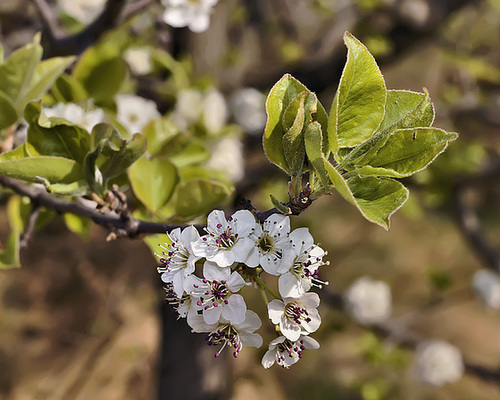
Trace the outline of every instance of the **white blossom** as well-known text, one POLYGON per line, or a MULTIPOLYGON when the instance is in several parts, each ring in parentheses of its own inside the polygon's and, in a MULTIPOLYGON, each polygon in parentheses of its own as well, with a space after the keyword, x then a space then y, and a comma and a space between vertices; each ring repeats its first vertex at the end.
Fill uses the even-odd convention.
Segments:
POLYGON ((416 378, 430 385, 437 386, 441 386, 448 383, 452 383, 460 380, 464 372, 464 366, 460 350, 447 342, 439 340, 430 340, 419 344, 416 350, 414 364, 414 370, 416 378))
POLYGON ((207 30, 210 24, 210 15, 212 8, 216 4, 218 0, 162 0, 162 3, 165 8, 162 17, 163 21, 169 25, 176 28, 187 26, 191 31, 199 33, 207 30))
POLYGON ((233 116, 236 122, 246 131, 252 134, 257 134, 261 132, 265 125, 267 118, 265 108, 265 95, 254 88, 242 88, 232 94, 229 100, 229 105, 233 116))
POLYGON ((265 271, 272 275, 278 275, 286 272, 291 268, 294 258, 291 241, 289 237, 290 229, 290 224, 289 217, 279 214, 273 214, 264 221, 263 225, 257 224, 250 236, 253 241, 253 245, 247 257, 246 264, 250 267, 256 267, 260 264, 265 271))
POLYGON ((472 283, 473 287, 478 295, 485 304, 487 306, 491 308, 496 310, 500 309, 500 277, 498 274, 486 269, 482 269, 475 272, 473 276, 472 283))
POLYGON ((178 318, 186 318, 188 314, 197 313, 197 309, 192 301, 193 299, 190 295, 184 292, 181 297, 178 297, 174 290, 173 282, 167 282, 164 286, 165 294, 166 292, 165 300, 174 311, 178 314, 178 318))
POLYGON ((218 210, 213 210, 208 217, 206 230, 208 234, 201 237, 193 246, 193 250, 197 256, 204 257, 209 261, 216 263, 221 267, 226 267, 231 265, 235 262, 245 262, 248 254, 253 244, 252 240, 248 236, 256 224, 254 216, 248 210, 241 210, 237 211, 231 216, 226 219, 224 211, 218 210))
POLYGON ((303 349, 317 349, 320 347, 318 342, 314 339, 308 336, 301 335, 296 341, 291 341, 284 336, 280 336, 272 341, 269 346, 269 350, 265 354, 262 360, 262 365, 266 368, 270 368, 275 362, 282 367, 287 368, 296 363, 302 356, 303 349))
POLYGON ((115 96, 115 99, 117 107, 117 120, 131 133, 141 132, 144 127, 150 122, 160 117, 161 115, 158 110, 155 102, 133 94, 120 94, 115 96))
POLYGON ((244 299, 240 294, 234 294, 247 284, 238 272, 231 272, 230 268, 222 268, 213 263, 206 261, 204 265, 203 272, 204 279, 191 275, 186 278, 184 287, 186 292, 197 299, 196 303, 202 312, 204 321, 208 324, 212 324, 216 323, 222 318, 234 324, 239 324, 243 322, 247 308, 244 299))
POLYGON ((84 24, 88 24, 94 21, 97 17, 103 10, 106 0, 58 0, 58 7, 65 13, 84 24))
POLYGON ((181 130, 185 130, 191 125, 200 121, 206 129, 209 134, 218 134, 226 124, 228 116, 227 106, 223 95, 216 88, 212 88, 203 93, 196 89, 184 89, 179 91, 173 115, 173 121, 181 130))
POLYGON ((321 323, 321 319, 317 310, 320 302, 319 296, 315 293, 306 293, 297 298, 284 298, 283 301, 275 299, 268 303, 268 311, 269 317, 274 324, 279 324, 280 331, 286 338, 293 342, 299 339, 300 335, 307 335, 317 330, 321 323))
POLYGON ((212 148, 211 154, 211 158, 207 161, 206 166, 213 169, 222 171, 228 175, 232 182, 237 182, 242 180, 244 176, 243 145, 240 138, 233 136, 224 135, 218 140, 212 148))
POLYGON ((289 236, 292 243, 294 258, 291 268, 279 277, 279 292, 282 297, 298 297, 305 293, 313 286, 321 288, 323 284, 328 284, 328 282, 320 281, 318 275, 318 268, 323 265, 328 264, 321 261, 325 254, 324 250, 320 247, 314 244, 314 240, 307 228, 298 228, 291 232, 289 236))
POLYGON ((150 53, 149 49, 145 47, 137 47, 135 48, 130 48, 125 51, 123 55, 124 59, 127 63, 134 74, 139 75, 145 75, 152 71, 152 65, 150 53))
POLYGON ((261 327, 261 321, 257 314, 251 310, 247 310, 244 315, 244 320, 240 323, 232 323, 226 320, 222 319, 218 322, 213 324, 207 324, 200 314, 189 314, 187 318, 188 323, 194 332, 198 333, 207 332, 206 339, 208 345, 213 346, 221 345, 221 348, 216 352, 215 357, 218 357, 226 346, 234 347, 233 354, 236 358, 243 346, 256 347, 261 347, 263 341, 261 336, 254 332, 261 327))
POLYGON ((389 318, 392 311, 391 296, 390 287, 384 282, 374 280, 368 276, 364 276, 355 281, 350 287, 345 295, 347 311, 359 322, 363 324, 372 324, 382 322, 389 318))
POLYGON ((90 132, 95 125, 102 122, 106 119, 104 111, 98 108, 96 109, 86 111, 83 107, 74 103, 58 103, 52 107, 43 107, 43 112, 47 118, 54 117, 64 119, 85 129, 90 132))
POLYGON ((176 228, 168 235, 172 243, 169 245, 166 244, 159 246, 165 250, 161 255, 157 255, 164 266, 158 268, 158 272, 162 274, 161 279, 167 283, 172 283, 174 291, 178 298, 182 298, 184 291, 185 279, 195 271, 195 262, 201 258, 192 253, 192 244, 200 237, 198 231, 192 226, 188 226, 181 232, 180 228, 176 228))

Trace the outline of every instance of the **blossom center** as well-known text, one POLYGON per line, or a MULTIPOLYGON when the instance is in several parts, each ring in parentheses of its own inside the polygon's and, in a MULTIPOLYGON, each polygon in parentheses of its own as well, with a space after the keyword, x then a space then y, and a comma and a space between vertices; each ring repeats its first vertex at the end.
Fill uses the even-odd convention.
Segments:
POLYGON ((158 268, 159 272, 163 272, 167 271, 173 272, 187 267, 187 262, 189 258, 189 251, 183 246, 175 242, 173 242, 167 249, 166 247, 167 252, 162 254, 166 257, 160 258, 160 262, 164 265, 164 268, 158 268))
POLYGON ((228 249, 232 248, 238 239, 238 234, 233 232, 233 228, 231 226, 227 226, 224 230, 222 230, 223 226, 219 223, 216 227, 218 232, 211 231, 207 231, 212 238, 218 248, 222 250, 228 249))
POLYGON ((222 325, 215 330, 206 335, 205 339, 209 346, 216 346, 222 344, 222 347, 215 354, 215 358, 219 357, 219 356, 226 346, 226 345, 230 346, 234 348, 233 356, 236 358, 242 347, 241 341, 238 332, 230 325, 222 325))
POLYGON ((204 278, 203 282, 208 285, 207 290, 202 294, 207 297, 202 297, 197 303, 198 306, 204 306, 205 310, 209 309, 213 307, 218 307, 221 303, 228 304, 228 298, 231 294, 231 292, 227 285, 227 283, 225 280, 217 281, 209 281, 204 278))
POLYGON ((278 364, 284 367, 286 365, 285 360, 287 356, 293 359, 302 357, 302 352, 305 348, 303 343, 303 339, 297 342, 291 342, 288 338, 283 342, 278 344, 277 347, 278 352, 277 359, 278 364))
POLYGON ((302 307, 299 303, 295 302, 291 302, 286 305, 284 315, 285 313, 286 318, 300 325, 302 322, 310 322, 311 320, 308 313, 306 309, 302 307))

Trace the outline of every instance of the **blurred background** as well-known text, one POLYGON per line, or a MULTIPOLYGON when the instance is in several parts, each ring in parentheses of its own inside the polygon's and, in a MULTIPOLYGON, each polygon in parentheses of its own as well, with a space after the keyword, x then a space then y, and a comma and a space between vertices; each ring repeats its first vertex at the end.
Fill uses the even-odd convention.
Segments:
MULTIPOLYGON (((232 178, 236 188, 230 199, 248 197, 261 211, 270 208, 269 194, 287 200, 287 177, 266 160, 261 147, 263 101, 267 92, 283 74, 289 72, 317 94, 324 107, 329 110, 347 54, 341 37, 347 29, 363 42, 376 58, 389 89, 429 90, 436 112, 435 126, 461 134, 430 168, 403 182, 410 188, 410 200, 393 216, 389 232, 364 220, 357 210, 338 196, 323 197, 291 223, 295 227, 306 226, 328 254, 330 265, 321 268, 321 278, 330 282, 328 289, 342 294, 358 278, 367 275, 389 284, 392 293, 394 333, 363 327, 339 309, 337 300, 324 294, 320 310, 324 322, 315 336, 322 348, 305 352, 302 360, 288 370, 275 366, 266 371, 259 363, 266 349, 245 348, 235 361, 229 353, 214 361, 214 349, 204 346, 203 335, 192 335, 184 322, 169 314, 151 250, 140 240, 122 239, 106 243, 107 231, 93 225, 84 239, 68 229, 61 217, 55 219, 35 233, 28 247, 21 252, 22 269, 0 270, 0 399, 110 399, 190 398, 181 391, 191 386, 204 387, 205 398, 244 399, 312 399, 491 400, 500 398, 500 320, 496 304, 488 304, 477 295, 471 283, 473 275, 482 268, 498 273, 500 238, 500 0, 219 0, 212 10, 209 29, 198 34, 186 28, 174 29, 163 22, 161 3, 150 1, 129 2, 145 7, 131 17, 117 34, 131 36, 134 47, 160 49, 172 57, 168 74, 157 67, 166 58, 154 58, 153 73, 132 72, 134 92, 155 101, 162 115, 181 108, 179 80, 188 79, 190 88, 216 88, 224 100, 221 107, 226 107, 224 124, 242 144, 241 158, 227 168, 232 170, 243 161, 243 171, 232 178), (400 339, 413 334, 447 341, 460 349, 467 362, 483 369, 467 371, 459 382, 435 388, 417 381, 412 367, 414 350, 400 339), (251 88, 254 109, 240 109, 241 90, 251 88), (182 388, 173 387, 172 377, 182 388)), ((39 4, 47 6, 62 32, 70 36, 92 22, 81 20, 60 1, 3 0, 0 5, 0 41, 6 54, 31 41, 35 32, 48 29, 39 4)), ((273 336, 272 328, 265 325, 260 331, 266 344, 273 336)), ((0 227, 2 242, 7 234, 6 215, 2 211, 0 227)), ((265 316, 265 308, 256 297, 250 307, 265 316)), ((47 56, 64 54, 63 49, 46 45, 47 56)), ((219 113, 215 109, 202 121, 206 126, 219 113)), ((235 207, 227 201, 225 209, 235 207)), ((97 7, 97 1, 86 4, 97 7)))

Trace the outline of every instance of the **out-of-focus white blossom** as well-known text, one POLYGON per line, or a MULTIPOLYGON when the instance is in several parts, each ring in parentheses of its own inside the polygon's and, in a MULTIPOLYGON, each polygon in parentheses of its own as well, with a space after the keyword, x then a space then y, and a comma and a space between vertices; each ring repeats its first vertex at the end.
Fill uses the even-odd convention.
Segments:
POLYGON ((484 269, 479 270, 473 275, 472 282, 473 287, 483 302, 489 307, 493 309, 500 309, 500 276, 492 271, 484 269))
POLYGON ((169 25, 176 28, 185 27, 187 26, 191 31, 199 33, 207 30, 210 24, 210 15, 213 7, 217 2, 219 0, 162 0, 162 3, 165 8, 162 17, 163 21, 169 25))
POLYGON ((88 24, 94 21, 97 17, 103 10, 106 0, 58 0, 58 5, 61 10, 65 13, 84 24, 88 24))
POLYGON ((432 386, 441 386, 448 383, 452 383, 460 380, 464 372, 464 366, 460 350, 447 342, 439 340, 429 340, 418 345, 416 350, 414 364, 414 371, 416 378, 432 386))
POLYGON ((181 130, 185 130, 191 125, 200 120, 210 134, 216 134, 223 128, 227 121, 228 115, 227 106, 223 96, 217 89, 213 88, 204 93, 194 89, 184 89, 179 92, 173 116, 173 121, 181 130))
POLYGON ((123 55, 124 59, 127 63, 134 74, 139 75, 145 75, 152 71, 152 65, 150 53, 149 49, 145 47, 141 48, 130 48, 125 51, 123 55))
POLYGON ((87 111, 82 107, 74 103, 58 103, 52 107, 44 107, 43 112, 47 118, 53 117, 62 118, 76 125, 80 126, 90 132, 95 125, 104 121, 105 119, 105 112, 101 109, 96 109, 87 111))
POLYGON ((265 99, 265 95, 254 88, 242 88, 231 95, 229 103, 229 107, 236 122, 247 132, 253 134, 260 134, 264 127, 266 122, 265 99))
POLYGON ((223 136, 212 146, 211 156, 206 165, 207 167, 222 171, 234 182, 238 182, 242 180, 244 176, 244 172, 243 145, 240 138, 233 136, 223 136))
POLYGON ((372 324, 382 322, 389 318, 392 311, 391 296, 390 287, 384 282, 374 280, 368 276, 364 276, 355 281, 350 287, 345 295, 347 311, 359 322, 363 324, 372 324))
POLYGON ((150 122, 160 117, 161 115, 158 110, 155 102, 133 94, 120 94, 115 96, 115 99, 117 107, 117 120, 131 133, 141 132, 144 127, 150 122))

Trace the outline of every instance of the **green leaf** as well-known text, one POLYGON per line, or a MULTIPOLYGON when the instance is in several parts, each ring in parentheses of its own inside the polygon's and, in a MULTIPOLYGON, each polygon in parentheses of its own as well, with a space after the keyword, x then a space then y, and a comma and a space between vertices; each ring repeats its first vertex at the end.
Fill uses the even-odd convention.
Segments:
POLYGON ((90 228, 92 224, 91 219, 83 217, 79 215, 68 213, 66 213, 63 215, 65 223, 69 230, 79 235, 84 239, 88 239, 90 234, 90 228))
POLYGON ((63 183, 68 184, 83 179, 83 174, 81 166, 76 161, 60 157, 44 156, 18 159, 6 160, 0 161, 0 174, 6 175, 18 179, 30 182, 40 182, 39 177, 47 179, 51 183, 63 183))
POLYGON ((42 54, 42 48, 37 41, 35 41, 17 50, 10 55, 0 67, 0 89, 5 95, 11 99, 17 111, 18 115, 22 113, 22 106, 24 102, 24 97, 28 92, 31 83, 37 66, 40 61, 42 54))
POLYGON ((160 118, 153 121, 145 126, 142 132, 147 138, 147 150, 150 155, 156 155, 160 154, 166 145, 174 138, 179 134, 179 130, 170 118, 160 118))
POLYGON ((72 56, 68 57, 56 57, 45 60, 38 64, 28 91, 24 96, 23 103, 23 108, 30 100, 38 100, 45 94, 47 90, 51 88, 57 79, 73 61, 75 57, 72 56))
POLYGON ((390 216, 402 206, 407 199, 409 194, 408 190, 399 182, 387 178, 365 177, 355 177, 351 178, 346 181, 332 165, 328 161, 324 160, 326 169, 331 181, 337 190, 345 200, 356 206, 365 218, 389 230, 389 224, 390 216))
POLYGON ((304 121, 306 112, 304 103, 308 93, 305 91, 295 97, 285 111, 282 123, 283 127, 285 133, 283 137, 283 151, 287 165, 287 170, 290 176, 300 176, 304 167, 305 151, 303 135, 304 121))
POLYGON ((92 190, 101 195, 106 188, 109 180, 121 174, 131 165, 143 155, 147 147, 147 140, 142 134, 136 134, 127 140, 111 125, 106 123, 101 123, 94 127, 91 134, 91 147, 92 151, 87 154, 84 160, 84 166, 85 178, 92 190))
POLYGON ((18 119, 18 115, 12 100, 8 97, 2 92, 0 90, 0 130, 10 126, 15 123, 18 119))
POLYGON ((133 190, 136 196, 150 211, 155 212, 161 209, 167 202, 170 198, 177 184, 179 179, 176 167, 168 160, 159 158, 147 159, 143 157, 138 160, 129 168, 128 173, 129 179, 133 190))
POLYGON ((43 155, 48 155, 68 158, 74 160, 83 166, 84 158, 90 148, 90 138, 89 134, 86 130, 67 121, 61 118, 53 118, 47 119, 44 114, 41 114, 41 106, 40 102, 31 102, 26 106, 25 115, 25 119, 29 124, 27 140, 29 153, 34 156, 43 155))
POLYGON ((192 217, 206 213, 219 205, 230 196, 231 192, 227 185, 214 181, 199 179, 196 179, 178 184, 176 189, 175 210, 177 215, 183 217, 192 217))
MULTIPOLYGON (((312 118, 320 123, 324 132, 326 132, 327 122, 327 115, 322 105, 317 100, 316 96, 311 92, 301 83, 290 75, 286 73, 272 88, 266 100, 266 111, 268 117, 263 137, 263 145, 266 156, 273 163, 285 171, 289 172, 288 164, 284 152, 283 138, 286 132, 284 128, 292 125, 295 119, 292 113, 285 114, 285 112, 294 99, 304 91, 308 93, 307 99, 304 104, 310 104, 310 98, 314 99, 315 103, 316 111, 312 118)), ((326 136, 323 141, 326 150, 328 148, 326 136)), ((310 123, 309 118, 306 118, 305 124, 310 123)))
POLYGON ((387 99, 384 118, 381 123, 378 130, 383 131, 404 118, 404 117, 413 113, 413 117, 407 119, 399 124, 398 128, 428 127, 434 122, 434 109, 427 92, 421 93, 403 90, 389 90, 387 93, 387 99), (419 110, 416 108, 420 105, 419 110))
POLYGON ((126 67, 123 60, 120 56, 119 49, 115 44, 110 41, 104 41, 86 50, 77 62, 73 71, 73 75, 82 85, 88 93, 90 97, 92 97, 97 101, 111 99, 120 89, 125 76, 126 67))
POLYGON ((0 154, 0 162, 2 161, 18 159, 25 158, 30 156, 27 151, 24 143, 16 148, 8 152, 7 152, 0 154))
POLYGON ((327 172, 324 166, 324 155, 322 151, 322 138, 321 125, 317 122, 312 122, 306 129, 304 136, 306 154, 309 162, 318 178, 319 178, 324 190, 329 191, 331 187, 330 180, 327 172))
POLYGON ((338 149, 336 143, 341 147, 350 147, 360 144, 371 136, 376 130, 383 118, 386 99, 386 91, 384 79, 374 59, 365 46, 350 34, 346 32, 344 36, 345 43, 348 48, 347 60, 331 110, 328 126, 328 136, 332 152, 336 153, 338 149))
POLYGON ((6 242, 0 250, 0 269, 21 267, 19 252, 20 236, 23 230, 23 222, 21 216, 21 196, 11 196, 7 204, 7 216, 11 232, 6 242))
POLYGON ((356 171, 361 175, 370 175, 394 177, 400 178, 410 176, 426 167, 440 154, 447 148, 449 141, 454 140, 459 136, 455 133, 449 133, 437 128, 414 128, 412 129, 401 129, 392 134, 378 151, 374 157, 366 161, 366 165, 359 167, 356 171))
POLYGON ((83 86, 82 83, 75 78, 67 74, 62 74, 56 81, 51 90, 52 93, 57 101, 65 103, 68 102, 82 102, 86 100, 90 97, 86 90, 83 86))

